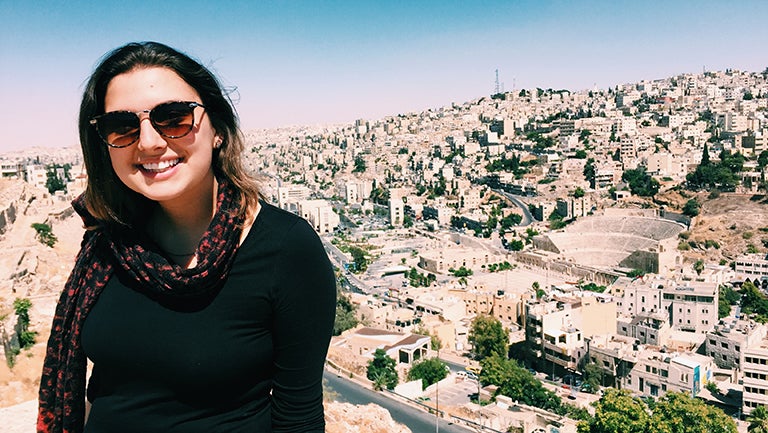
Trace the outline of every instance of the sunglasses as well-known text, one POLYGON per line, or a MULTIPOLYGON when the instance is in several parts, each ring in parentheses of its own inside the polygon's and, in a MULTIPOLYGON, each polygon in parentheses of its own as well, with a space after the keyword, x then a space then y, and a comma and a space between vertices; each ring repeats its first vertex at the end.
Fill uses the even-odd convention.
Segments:
POLYGON ((136 112, 126 111, 114 111, 93 117, 89 123, 94 126, 101 139, 109 146, 116 148, 123 148, 131 145, 139 140, 141 119, 138 114, 147 113, 152 126, 161 136, 173 139, 184 137, 192 130, 195 122, 193 110, 197 107, 206 108, 201 104, 196 102, 182 101, 173 101, 160 104, 151 109, 136 112))

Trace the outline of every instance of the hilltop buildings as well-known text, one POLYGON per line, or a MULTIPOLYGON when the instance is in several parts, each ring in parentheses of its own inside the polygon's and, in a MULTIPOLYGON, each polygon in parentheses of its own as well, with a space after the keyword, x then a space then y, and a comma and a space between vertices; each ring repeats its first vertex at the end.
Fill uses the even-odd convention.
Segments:
MULTIPOLYGON (((748 158, 734 173, 733 192, 753 192, 763 187, 768 131, 768 81, 765 74, 730 70, 678 76, 587 91, 523 89, 435 109, 336 126, 291 128, 247 133, 247 166, 264 178, 264 193, 282 208, 304 216, 330 242, 341 271, 353 263, 360 274, 346 273, 349 284, 364 293, 353 296, 360 317, 372 329, 356 336, 355 349, 361 356, 381 345, 391 348, 407 333, 426 330, 439 337, 445 350, 463 353, 471 349, 466 337, 475 315, 492 314, 510 330, 510 339, 523 363, 551 376, 580 375, 588 363, 602 370, 603 385, 629 389, 639 395, 660 396, 672 390, 702 396, 708 382, 715 381, 743 393, 743 413, 768 402, 764 327, 737 315, 720 319, 718 304, 721 287, 748 280, 768 286, 768 265, 764 253, 737 258, 734 269, 713 264, 695 273, 677 243, 692 220, 677 209, 643 209, 624 174, 639 169, 663 189, 678 186, 703 162, 738 153, 748 158)), ((405 363, 424 355, 424 340, 403 342, 405 363)))

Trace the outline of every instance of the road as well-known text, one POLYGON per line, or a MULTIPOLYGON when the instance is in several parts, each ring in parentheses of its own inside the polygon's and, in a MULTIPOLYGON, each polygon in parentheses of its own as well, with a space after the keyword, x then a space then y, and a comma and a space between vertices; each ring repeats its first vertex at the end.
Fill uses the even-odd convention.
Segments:
POLYGON ((533 216, 530 211, 527 204, 521 201, 518 196, 505 192, 501 190, 493 190, 497 193, 502 194, 510 200, 521 209, 523 216, 522 220, 518 226, 526 226, 531 224, 534 220, 533 216))
POLYGON ((446 433, 466 433, 474 431, 461 426, 450 423, 442 418, 438 422, 439 430, 436 430, 435 417, 424 410, 418 409, 390 398, 382 394, 361 386, 349 380, 340 377, 334 373, 326 371, 324 377, 329 388, 338 394, 338 400, 358 405, 373 403, 387 409, 394 420, 406 426, 414 433, 426 433, 434 431, 446 433))

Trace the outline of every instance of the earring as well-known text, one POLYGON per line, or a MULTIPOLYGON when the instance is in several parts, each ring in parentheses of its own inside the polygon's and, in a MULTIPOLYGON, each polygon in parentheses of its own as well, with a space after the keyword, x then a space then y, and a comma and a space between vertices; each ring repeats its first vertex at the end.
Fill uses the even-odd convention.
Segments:
POLYGON ((223 140, 221 137, 217 136, 214 141, 214 149, 219 149, 223 141, 223 140))

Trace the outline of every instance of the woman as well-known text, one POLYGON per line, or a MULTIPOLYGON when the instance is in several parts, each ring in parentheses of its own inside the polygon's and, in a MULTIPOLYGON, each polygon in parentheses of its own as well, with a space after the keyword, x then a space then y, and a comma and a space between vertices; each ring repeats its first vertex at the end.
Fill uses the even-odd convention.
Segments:
POLYGON ((41 384, 38 432, 324 432, 321 377, 335 313, 335 278, 319 238, 304 220, 259 200, 258 187, 245 173, 241 163, 243 144, 235 113, 216 78, 204 66, 166 45, 148 42, 127 44, 106 55, 88 80, 81 105, 79 131, 88 178, 86 192, 72 203, 87 227, 75 266, 56 309, 41 384), (86 393, 86 357, 94 363, 86 393), (84 422, 86 394, 91 410, 84 422))

